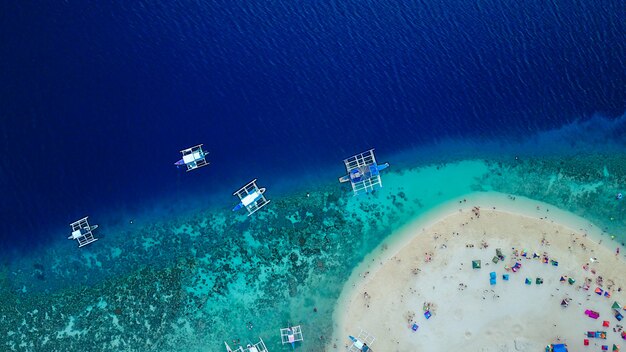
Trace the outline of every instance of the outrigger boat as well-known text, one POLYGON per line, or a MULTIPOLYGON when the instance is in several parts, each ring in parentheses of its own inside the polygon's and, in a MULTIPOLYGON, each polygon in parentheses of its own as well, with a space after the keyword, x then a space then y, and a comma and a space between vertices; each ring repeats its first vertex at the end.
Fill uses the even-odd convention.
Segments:
POLYGON ((298 326, 296 326, 285 328, 280 329, 281 335, 282 344, 290 343, 292 345, 292 349, 295 349, 295 342, 302 341, 303 341, 303 337, 301 327, 299 324, 298 326))
POLYGON ((70 224, 72 230, 71 234, 67 239, 73 240, 77 240, 80 248, 94 242, 98 240, 98 239, 94 237, 92 231, 98 228, 98 225, 90 225, 88 221, 88 217, 85 217, 70 224))
POLYGON ((239 346, 239 347, 235 349, 231 349, 229 345, 225 342, 226 351, 229 352, 268 352, 268 350, 262 338, 259 338, 259 342, 252 344, 248 343, 246 347, 239 346))
POLYGON ((373 343, 375 341, 375 337, 371 335, 367 332, 361 329, 357 337, 350 335, 349 338, 353 344, 348 347, 348 352, 365 352, 370 351, 370 347, 373 343))
POLYGON ((182 158, 174 164, 178 167, 185 166, 187 167, 187 172, 208 165, 209 163, 206 159, 207 153, 203 151, 202 146, 204 144, 200 144, 193 147, 185 149, 180 151, 182 154, 182 158))
POLYGON ((339 178, 339 183, 350 182, 352 186, 354 194, 355 195, 372 191, 377 187, 382 187, 382 181, 379 172, 389 167, 389 163, 384 163, 379 165, 376 161, 373 148, 368 151, 355 155, 344 160, 344 163, 348 174, 339 178))
POLYGON ((254 213, 261 208, 271 202, 265 198, 264 194, 266 190, 265 188, 259 188, 256 184, 256 178, 234 193, 233 194, 234 196, 238 196, 241 202, 235 206, 231 211, 237 211, 244 208, 248 211, 248 217, 254 213))

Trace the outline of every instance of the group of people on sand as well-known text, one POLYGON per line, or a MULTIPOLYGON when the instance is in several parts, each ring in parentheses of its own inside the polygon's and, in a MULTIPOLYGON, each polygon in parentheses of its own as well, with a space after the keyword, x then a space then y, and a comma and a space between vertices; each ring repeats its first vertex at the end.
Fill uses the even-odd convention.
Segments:
POLYGON ((475 218, 480 218, 480 208, 478 206, 474 206, 472 209, 472 213, 477 217, 475 218))

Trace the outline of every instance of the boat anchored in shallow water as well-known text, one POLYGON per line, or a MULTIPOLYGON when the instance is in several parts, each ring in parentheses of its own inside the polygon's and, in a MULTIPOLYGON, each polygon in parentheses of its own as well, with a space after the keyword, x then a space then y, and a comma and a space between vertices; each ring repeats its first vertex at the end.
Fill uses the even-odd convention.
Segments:
POLYGON ((248 343, 246 347, 239 346, 239 347, 235 349, 231 349, 229 345, 225 341, 226 351, 229 352, 268 352, 268 350, 262 338, 258 338, 260 339, 260 341, 254 344, 252 344, 248 343))
POLYGON ((92 231, 98 228, 98 225, 90 225, 88 221, 88 217, 85 217, 70 224, 72 232, 68 239, 73 240, 77 240, 80 248, 94 242, 99 239, 94 237, 92 231))
POLYGON ((200 144, 193 147, 185 149, 180 151, 182 154, 182 158, 174 164, 178 167, 186 166, 188 172, 199 168, 208 165, 209 163, 206 159, 207 152, 203 151, 202 146, 204 144, 200 144))
POLYGON ((248 212, 248 217, 254 213, 267 204, 271 201, 265 198, 264 194, 266 190, 265 188, 259 188, 256 184, 257 179, 254 179, 243 187, 234 193, 233 194, 234 196, 238 196, 241 202, 235 206, 231 211, 237 211, 244 207, 248 212))
POLYGON ((296 326, 290 327, 280 329, 282 344, 291 343, 292 347, 292 349, 295 349, 295 342, 303 341, 303 337, 301 327, 300 325, 296 326))
POLYGON ((355 196, 356 195, 372 191, 377 187, 382 187, 382 181, 379 172, 389 167, 389 163, 377 164, 374 153, 374 149, 369 150, 345 159, 344 163, 348 174, 339 178, 340 183, 350 182, 355 196))
POLYGON ((349 338, 353 344, 348 347, 348 352, 366 352, 371 351, 370 347, 373 343, 375 341, 375 337, 370 334, 364 330, 361 329, 357 337, 350 335, 349 338))

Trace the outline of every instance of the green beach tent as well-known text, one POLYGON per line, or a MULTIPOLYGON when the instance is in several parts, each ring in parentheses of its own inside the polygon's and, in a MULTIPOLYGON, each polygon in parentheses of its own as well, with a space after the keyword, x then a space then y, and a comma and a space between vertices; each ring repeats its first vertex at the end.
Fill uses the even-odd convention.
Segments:
POLYGON ((492 260, 493 263, 496 264, 498 263, 499 259, 497 256, 494 256, 492 260))
POLYGON ((480 269, 481 267, 481 260, 473 260, 472 263, 472 268, 475 269, 480 269))

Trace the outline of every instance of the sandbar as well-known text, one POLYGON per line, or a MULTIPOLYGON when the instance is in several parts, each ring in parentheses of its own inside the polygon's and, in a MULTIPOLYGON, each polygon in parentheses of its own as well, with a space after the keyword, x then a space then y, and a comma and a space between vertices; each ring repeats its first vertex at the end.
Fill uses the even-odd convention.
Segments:
POLYGON ((394 241, 384 242, 354 270, 341 295, 334 313, 334 328, 333 347, 343 351, 351 344, 348 335, 357 335, 362 329, 377 338, 369 347, 375 351, 542 351, 551 343, 566 343, 570 351, 600 350, 602 345, 626 345, 622 335, 624 322, 616 319, 617 310, 612 307, 616 301, 622 307, 619 312, 626 317, 626 262, 618 244, 591 224, 582 227, 580 219, 542 203, 525 200, 526 206, 515 207, 524 201, 507 203, 501 195, 485 199, 461 199, 449 204, 437 213, 404 228, 394 241), (606 333, 604 338, 586 337, 589 331, 606 333), (599 319, 590 318, 584 311, 599 312, 599 319), (499 248, 504 259, 493 262, 499 248), (472 266, 473 260, 480 260, 481 266, 478 270, 472 266), (530 203, 536 204, 536 212, 528 210, 530 203), (490 282, 491 272, 495 272, 495 285, 490 282), (427 309, 432 314, 428 320, 424 314, 427 309), (520 269, 512 270, 518 262, 520 269), (413 332, 413 323, 419 327, 413 332), (584 346, 586 338, 590 346, 584 346))

